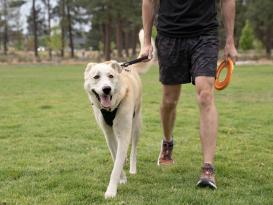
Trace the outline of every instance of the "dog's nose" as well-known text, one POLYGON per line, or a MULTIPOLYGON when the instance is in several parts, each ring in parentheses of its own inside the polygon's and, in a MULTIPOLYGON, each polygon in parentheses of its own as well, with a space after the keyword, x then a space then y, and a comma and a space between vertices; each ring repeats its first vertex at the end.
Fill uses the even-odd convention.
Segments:
POLYGON ((107 95, 110 94, 111 90, 111 87, 110 86, 106 86, 102 88, 103 93, 107 95))

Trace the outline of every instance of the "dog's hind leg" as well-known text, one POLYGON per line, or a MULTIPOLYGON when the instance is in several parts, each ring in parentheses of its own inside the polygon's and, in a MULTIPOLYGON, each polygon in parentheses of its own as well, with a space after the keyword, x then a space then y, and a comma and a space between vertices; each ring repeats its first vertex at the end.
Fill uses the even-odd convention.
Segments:
POLYGON ((137 170, 136 164, 137 162, 137 145, 139 137, 140 132, 141 120, 141 114, 139 113, 137 114, 136 114, 133 125, 132 135, 131 144, 130 162, 130 174, 136 174, 137 170))

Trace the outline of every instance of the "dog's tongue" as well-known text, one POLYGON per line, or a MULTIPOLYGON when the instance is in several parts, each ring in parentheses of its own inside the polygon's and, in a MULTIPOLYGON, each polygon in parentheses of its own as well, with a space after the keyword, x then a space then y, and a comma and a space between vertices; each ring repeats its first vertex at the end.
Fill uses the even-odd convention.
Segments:
POLYGON ((101 98, 101 102, 102 106, 106 108, 111 107, 111 102, 110 95, 103 95, 99 98, 101 98))

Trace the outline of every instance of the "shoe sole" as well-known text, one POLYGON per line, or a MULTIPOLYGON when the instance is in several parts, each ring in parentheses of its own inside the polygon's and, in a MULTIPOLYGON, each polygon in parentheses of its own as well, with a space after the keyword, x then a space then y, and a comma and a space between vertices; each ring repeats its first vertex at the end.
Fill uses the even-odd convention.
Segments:
POLYGON ((217 187, 212 181, 206 180, 199 180, 196 185, 198 187, 203 188, 208 187, 212 189, 217 189, 217 187))

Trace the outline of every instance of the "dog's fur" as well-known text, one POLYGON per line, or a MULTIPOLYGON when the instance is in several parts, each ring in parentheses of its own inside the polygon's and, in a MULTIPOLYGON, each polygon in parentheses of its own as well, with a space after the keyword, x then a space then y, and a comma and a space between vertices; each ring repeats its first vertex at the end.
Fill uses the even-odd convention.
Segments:
MULTIPOLYGON (((90 101, 97 121, 105 136, 114 164, 108 187, 105 193, 105 198, 115 197, 117 192, 117 187, 119 183, 126 183, 127 179, 123 168, 130 142, 131 142, 130 167, 130 173, 135 175, 137 171, 136 164, 136 148, 138 140, 141 123, 141 99, 142 87, 139 73, 143 73, 149 65, 149 63, 141 63, 133 65, 129 67, 130 71, 128 72, 123 69, 117 61, 108 61, 103 63, 89 63, 86 68, 84 76, 84 87, 88 95, 90 101), (112 125, 107 124, 102 114, 101 110, 109 113, 115 111, 117 112, 112 125)), ((143 44, 144 34, 142 29, 139 35, 142 48, 143 44)))

